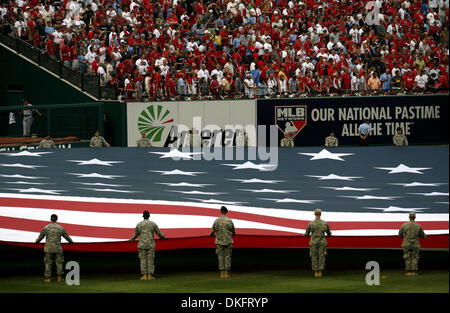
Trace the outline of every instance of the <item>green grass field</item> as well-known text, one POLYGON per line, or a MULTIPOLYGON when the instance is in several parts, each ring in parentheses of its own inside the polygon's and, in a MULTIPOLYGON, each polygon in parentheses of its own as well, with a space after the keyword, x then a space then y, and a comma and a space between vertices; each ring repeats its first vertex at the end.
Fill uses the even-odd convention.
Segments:
POLYGON ((416 293, 449 293, 448 251, 425 251, 421 253, 420 276, 407 277, 403 270, 402 250, 328 250, 327 267, 322 278, 315 278, 309 264, 308 249, 234 249, 233 254, 233 276, 228 279, 220 279, 217 271, 214 249, 192 249, 156 252, 156 281, 139 281, 139 262, 136 253, 97 253, 65 252, 65 261, 76 260, 81 266, 81 281, 79 286, 69 286, 64 283, 57 283, 54 278, 51 283, 43 283, 43 251, 16 247, 0 246, 0 293, 58 293, 62 292, 75 293, 142 293, 229 293, 240 292, 260 293, 416 293), (379 262, 381 269, 380 286, 367 286, 365 282, 366 271, 365 264, 373 260, 379 262))
POLYGON ((449 271, 436 271, 430 270, 422 271, 419 276, 407 277, 402 271, 394 270, 387 270, 383 272, 379 286, 367 286, 365 282, 366 271, 338 271, 328 272, 321 278, 314 278, 311 272, 300 270, 270 270, 271 271, 235 272, 230 279, 220 279, 216 272, 185 272, 159 275, 156 280, 148 281, 140 281, 138 274, 96 275, 92 274, 81 277, 80 286, 69 286, 64 283, 58 283, 54 280, 50 283, 44 283, 41 276, 14 276, 0 279, 0 292, 5 293, 13 292, 52 293, 66 292, 73 293, 81 292, 86 293, 124 293, 159 293, 163 292, 180 293, 202 292, 211 293, 255 292, 288 293, 331 293, 335 292, 346 293, 421 293, 426 292, 449 293, 449 271))

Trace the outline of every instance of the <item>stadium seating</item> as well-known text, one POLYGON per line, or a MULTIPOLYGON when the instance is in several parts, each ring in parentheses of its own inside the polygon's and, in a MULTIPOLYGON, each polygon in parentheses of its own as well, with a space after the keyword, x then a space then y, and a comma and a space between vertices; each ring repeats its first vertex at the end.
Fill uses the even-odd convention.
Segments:
POLYGON ((442 0, 421 1, 395 0, 362 1, 260 0, 183 1, 179 0, 79 0, 75 1, 18 0, 0 2, 1 31, 26 41, 79 72, 99 75, 101 86, 115 85, 122 99, 133 100, 302 96, 448 92, 448 40, 449 2, 442 0))

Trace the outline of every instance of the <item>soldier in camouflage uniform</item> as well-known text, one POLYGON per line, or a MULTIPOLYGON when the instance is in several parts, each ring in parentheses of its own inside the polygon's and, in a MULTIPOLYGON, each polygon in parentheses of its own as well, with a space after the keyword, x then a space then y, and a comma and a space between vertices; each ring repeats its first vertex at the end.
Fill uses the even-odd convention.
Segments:
POLYGON ((150 280, 155 279, 154 274, 155 245, 154 234, 155 232, 159 238, 165 240, 166 238, 160 231, 158 226, 154 222, 149 220, 150 214, 148 211, 144 211, 143 216, 144 220, 137 224, 134 235, 129 241, 134 241, 139 235, 140 237, 138 245, 141 271, 142 275, 141 280, 150 280))
POLYGON ((338 147, 338 139, 334 136, 334 132, 333 130, 327 138, 326 136, 325 142, 325 146, 328 147, 338 147))
POLYGON ((397 134, 393 136, 393 142, 395 146, 408 146, 408 141, 406 137, 403 133, 403 131, 401 127, 397 128, 397 134))
POLYGON ((40 142, 39 147, 40 148, 48 149, 53 148, 57 148, 51 137, 52 136, 48 136, 40 142))
POLYGON ((47 283, 51 281, 51 270, 53 262, 55 260, 58 278, 58 283, 63 281, 62 274, 63 276, 63 262, 64 264, 63 251, 61 245, 61 237, 63 237, 70 243, 74 243, 64 228, 56 223, 58 218, 54 213, 51 217, 51 224, 49 224, 44 227, 36 241, 36 245, 46 236, 46 241, 44 249, 45 254, 44 261, 45 266, 44 279, 47 283))
POLYGON ((405 260, 406 270, 406 276, 417 276, 419 258, 420 246, 419 237, 425 239, 427 237, 422 228, 419 224, 414 221, 416 216, 414 212, 410 212, 409 217, 410 221, 402 225, 399 231, 399 237, 404 239, 402 245, 404 252, 403 256, 405 260))
POLYGON ((218 262, 220 274, 220 278, 226 278, 230 277, 231 262, 232 250, 232 246, 233 242, 232 235, 236 236, 234 225, 231 219, 225 215, 229 212, 225 206, 221 206, 221 217, 217 218, 214 223, 211 231, 210 236, 212 237, 216 234, 215 244, 216 242, 216 253, 218 258, 218 262))
POLYGON ((305 238, 311 235, 310 246, 310 254, 312 266, 312 269, 315 273, 315 277, 321 277, 325 266, 325 260, 327 253, 326 248, 327 242, 325 238, 325 234, 331 237, 331 232, 329 227, 327 223, 320 219, 321 215, 321 210, 317 208, 314 212, 316 219, 308 224, 305 234, 305 238))
POLYGON ((110 147, 110 146, 102 136, 99 136, 99 131, 96 131, 94 136, 91 139, 90 143, 90 147, 110 147))
POLYGON ((142 133, 141 136, 142 136, 136 143, 137 147, 152 147, 151 142, 149 138, 146 138, 146 134, 144 133, 142 133))
POLYGON ((280 146, 283 147, 294 147, 294 143, 292 138, 291 138, 287 132, 284 133, 284 137, 280 142, 280 146))

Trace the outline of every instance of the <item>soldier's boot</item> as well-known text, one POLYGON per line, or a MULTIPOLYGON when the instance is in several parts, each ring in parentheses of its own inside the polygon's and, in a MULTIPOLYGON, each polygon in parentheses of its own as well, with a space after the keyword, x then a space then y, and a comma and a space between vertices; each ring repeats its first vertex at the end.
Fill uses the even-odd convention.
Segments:
POLYGON ((147 280, 147 274, 143 274, 140 279, 141 280, 147 280))
POLYGON ((152 274, 148 274, 147 276, 147 280, 152 280, 156 279, 152 274))
POLYGON ((50 283, 51 282, 51 278, 45 278, 44 281, 46 283, 50 283))
POLYGON ((224 274, 224 278, 230 278, 231 276, 230 271, 225 271, 224 274))
POLYGON ((223 278, 225 278, 225 272, 224 271, 220 271, 220 276, 221 280, 223 278))
POLYGON ((315 271, 314 273, 314 277, 318 277, 318 271, 315 271))
POLYGON ((412 273, 411 271, 411 276, 418 276, 419 275, 417 271, 413 271, 412 273))
POLYGON ((318 277, 322 277, 322 271, 319 271, 318 273, 318 277))
POLYGON ((409 271, 407 271, 406 274, 406 276, 413 276, 411 274, 413 273, 409 271))
POLYGON ((63 282, 64 280, 62 276, 58 276, 57 281, 58 282, 63 282))

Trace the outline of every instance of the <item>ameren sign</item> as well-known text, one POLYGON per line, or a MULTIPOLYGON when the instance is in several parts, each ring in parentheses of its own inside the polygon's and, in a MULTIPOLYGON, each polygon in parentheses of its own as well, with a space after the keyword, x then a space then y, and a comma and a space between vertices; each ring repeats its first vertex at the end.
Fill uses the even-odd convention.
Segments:
POLYGON ((322 108, 313 108, 311 111, 311 121, 316 122, 331 122, 338 121, 349 122, 342 125, 340 136, 358 136, 358 128, 361 122, 368 119, 370 125, 373 130, 371 134, 374 136, 379 136, 386 135, 391 136, 395 134, 398 127, 401 127, 406 135, 411 135, 411 129, 415 122, 414 120, 433 119, 441 119, 441 107, 438 105, 431 105, 421 106, 417 105, 415 106, 398 106, 392 107, 388 106, 368 107, 360 107, 322 108), (398 120, 407 120, 400 122, 398 120))

